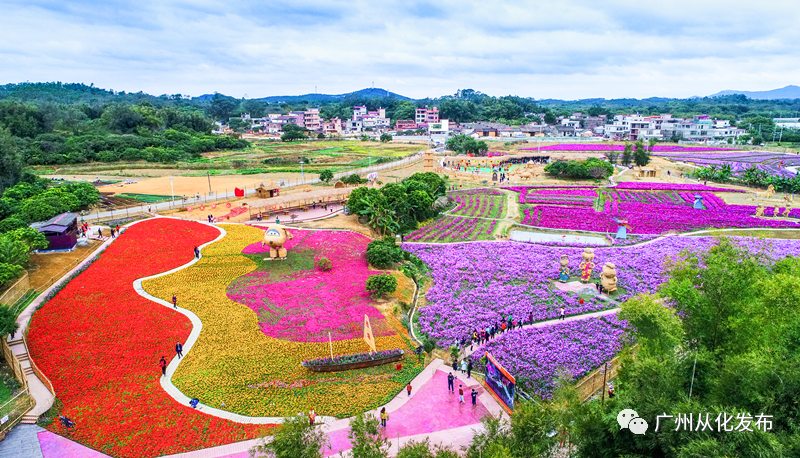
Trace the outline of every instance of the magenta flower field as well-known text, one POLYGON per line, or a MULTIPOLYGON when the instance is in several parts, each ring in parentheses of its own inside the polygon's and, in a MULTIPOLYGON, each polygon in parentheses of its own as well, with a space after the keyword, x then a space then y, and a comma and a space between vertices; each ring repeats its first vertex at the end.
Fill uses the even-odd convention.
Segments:
MULTIPOLYGON (((285 245, 291 256, 303 256, 307 259, 303 269, 278 275, 270 273, 271 263, 287 263, 291 261, 268 261, 266 266, 237 279, 228 286, 228 298, 246 305, 257 313, 261 330, 268 336, 286 340, 308 342, 323 342, 328 340, 328 332, 332 330, 332 339, 337 340, 360 338, 363 334, 364 314, 369 316, 375 336, 387 335, 392 332, 381 313, 372 305, 364 286, 368 275, 379 273, 368 269, 365 253, 369 239, 359 234, 348 232, 290 230, 295 237, 285 245), (309 261, 325 256, 332 261, 333 268, 326 272, 317 271, 309 261)), ((269 252, 258 242, 244 249, 243 254, 256 254, 269 252)))
MULTIPOLYGON (((584 152, 607 151, 623 151, 625 146, 621 144, 558 144, 554 145, 550 145, 533 148, 521 148, 520 151, 530 151, 534 150, 539 151, 565 151, 584 152)), ((654 152, 698 152, 721 151, 730 151, 730 149, 709 147, 669 145, 654 145, 651 150, 654 152)))

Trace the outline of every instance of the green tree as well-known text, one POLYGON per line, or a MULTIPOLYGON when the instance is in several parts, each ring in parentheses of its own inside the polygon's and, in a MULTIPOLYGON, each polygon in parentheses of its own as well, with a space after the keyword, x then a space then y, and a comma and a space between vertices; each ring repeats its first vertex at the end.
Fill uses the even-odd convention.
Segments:
POLYGON ((637 166, 642 167, 646 166, 650 161, 650 155, 642 140, 641 139, 635 142, 634 162, 637 166))
POLYGON ((319 179, 324 182, 328 183, 334 178, 334 174, 332 170, 330 169, 324 169, 324 170, 320 172, 319 179))
POLYGON ((360 215, 367 206, 365 202, 365 198, 368 197, 371 199, 383 199, 381 192, 377 189, 365 187, 360 187, 353 190, 349 196, 347 202, 347 206, 349 210, 350 214, 360 215))
POLYGON ((397 220, 395 211, 385 205, 385 200, 381 195, 373 197, 368 195, 361 200, 364 207, 358 214, 366 217, 368 221, 368 225, 380 230, 382 236, 388 233, 395 233, 399 230, 399 225, 397 220))
POLYGON ((619 156, 619 154, 613 149, 613 145, 612 144, 612 149, 606 152, 605 156, 609 163, 613 164, 616 163, 619 156))
POLYGON ((25 243, 28 247, 28 251, 47 249, 48 243, 45 236, 36 229, 29 227, 23 227, 4 233, 2 237, 12 241, 20 241, 25 243))
POLYGON ((4 234, 0 239, 0 264, 9 264, 22 266, 27 265, 29 258, 28 251, 29 253, 30 247, 25 242, 18 240, 12 240, 4 234))
POLYGON ((458 458, 458 453, 452 450, 446 448, 439 445, 431 446, 429 439, 427 438, 419 442, 411 440, 401 447, 396 457, 399 458, 458 458))
POLYGON ((633 161, 633 157, 632 148, 630 144, 626 142, 621 159, 622 164, 626 166, 629 166, 633 161))
POLYGON ((391 142, 393 138, 392 135, 391 135, 387 133, 384 133, 380 135, 380 142, 384 143, 391 142))
POLYGON ((365 284, 365 289, 374 296, 378 297, 395 291, 398 285, 397 279, 393 275, 384 273, 369 276, 365 284))
POLYGON ((7 189, 12 187, 18 183, 23 175, 25 164, 20 146, 15 138, 5 129, 0 129, 0 195, 7 189))
POLYGON ((668 306, 662 298, 646 294, 641 294, 623 302, 618 318, 627 321, 634 330, 634 335, 644 351, 652 355, 663 355, 676 346, 682 339, 682 333, 681 324, 673 309, 668 306))
POLYGON ((281 426, 271 431, 271 437, 266 438, 257 445, 250 449, 250 456, 254 458, 324 458, 324 447, 330 448, 330 442, 328 436, 322 429, 308 423, 305 417, 287 417, 281 426))
POLYGON ((4 263, 0 262, 0 287, 10 283, 22 274, 24 270, 22 266, 15 264, 4 263))
POLYGON ((305 129, 296 124, 290 123, 283 125, 282 130, 281 140, 285 142, 300 140, 306 138, 305 129))
MULTIPOLYGON (((0 304, 0 338, 5 338, 5 336, 13 332, 16 332, 19 327, 19 323, 16 323, 16 316, 9 307, 4 306, 0 304)), ((2 275, 3 269, 2 265, 0 265, 0 285, 4 284, 3 283, 2 275)))
POLYGON ((388 439, 384 438, 380 430, 380 420, 371 414, 366 414, 362 413, 354 417, 350 422, 350 430, 348 434, 348 438, 352 444, 351 454, 353 458, 384 458, 388 457, 389 444, 388 439))

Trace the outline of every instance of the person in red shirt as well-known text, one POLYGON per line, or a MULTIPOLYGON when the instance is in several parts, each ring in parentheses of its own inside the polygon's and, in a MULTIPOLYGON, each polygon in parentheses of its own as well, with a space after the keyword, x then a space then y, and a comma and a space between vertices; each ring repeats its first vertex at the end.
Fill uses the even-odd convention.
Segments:
POLYGON ((412 389, 412 387, 410 383, 409 383, 406 388, 409 398, 410 397, 412 389))

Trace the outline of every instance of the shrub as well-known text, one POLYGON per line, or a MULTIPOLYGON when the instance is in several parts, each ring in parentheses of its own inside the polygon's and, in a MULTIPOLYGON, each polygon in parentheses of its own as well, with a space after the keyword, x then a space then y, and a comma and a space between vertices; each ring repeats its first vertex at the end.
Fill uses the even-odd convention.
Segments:
POLYGON ((390 267, 393 262, 399 262, 403 260, 403 251, 390 240, 375 240, 368 244, 366 253, 368 263, 379 269, 385 269, 390 267))
POLYGON ((315 261, 315 267, 321 271, 328 271, 332 269, 332 263, 328 258, 324 257, 322 257, 315 261))
POLYGON ((367 291, 370 291, 373 296, 382 296, 388 293, 392 293, 396 290, 398 283, 397 279, 392 274, 381 273, 383 274, 373 275, 368 278, 365 285, 367 291))

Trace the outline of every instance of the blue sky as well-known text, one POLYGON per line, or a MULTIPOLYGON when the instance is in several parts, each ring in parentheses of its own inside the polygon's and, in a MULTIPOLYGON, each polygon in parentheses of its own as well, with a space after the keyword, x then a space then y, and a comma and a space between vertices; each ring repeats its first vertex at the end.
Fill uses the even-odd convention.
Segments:
POLYGON ((734 0, 722 3, 615 1, 548 1, 480 2, 441 0, 437 2, 336 0, 250 1, 96 1, 0 0, 0 83, 31 81, 82 82, 120 91, 199 95, 216 91, 238 97, 300 94, 349 92, 373 85, 415 98, 451 94, 460 88, 472 88, 489 94, 562 99, 708 95, 725 89, 764 90, 800 83, 800 2, 764 0, 758 3, 734 0))

